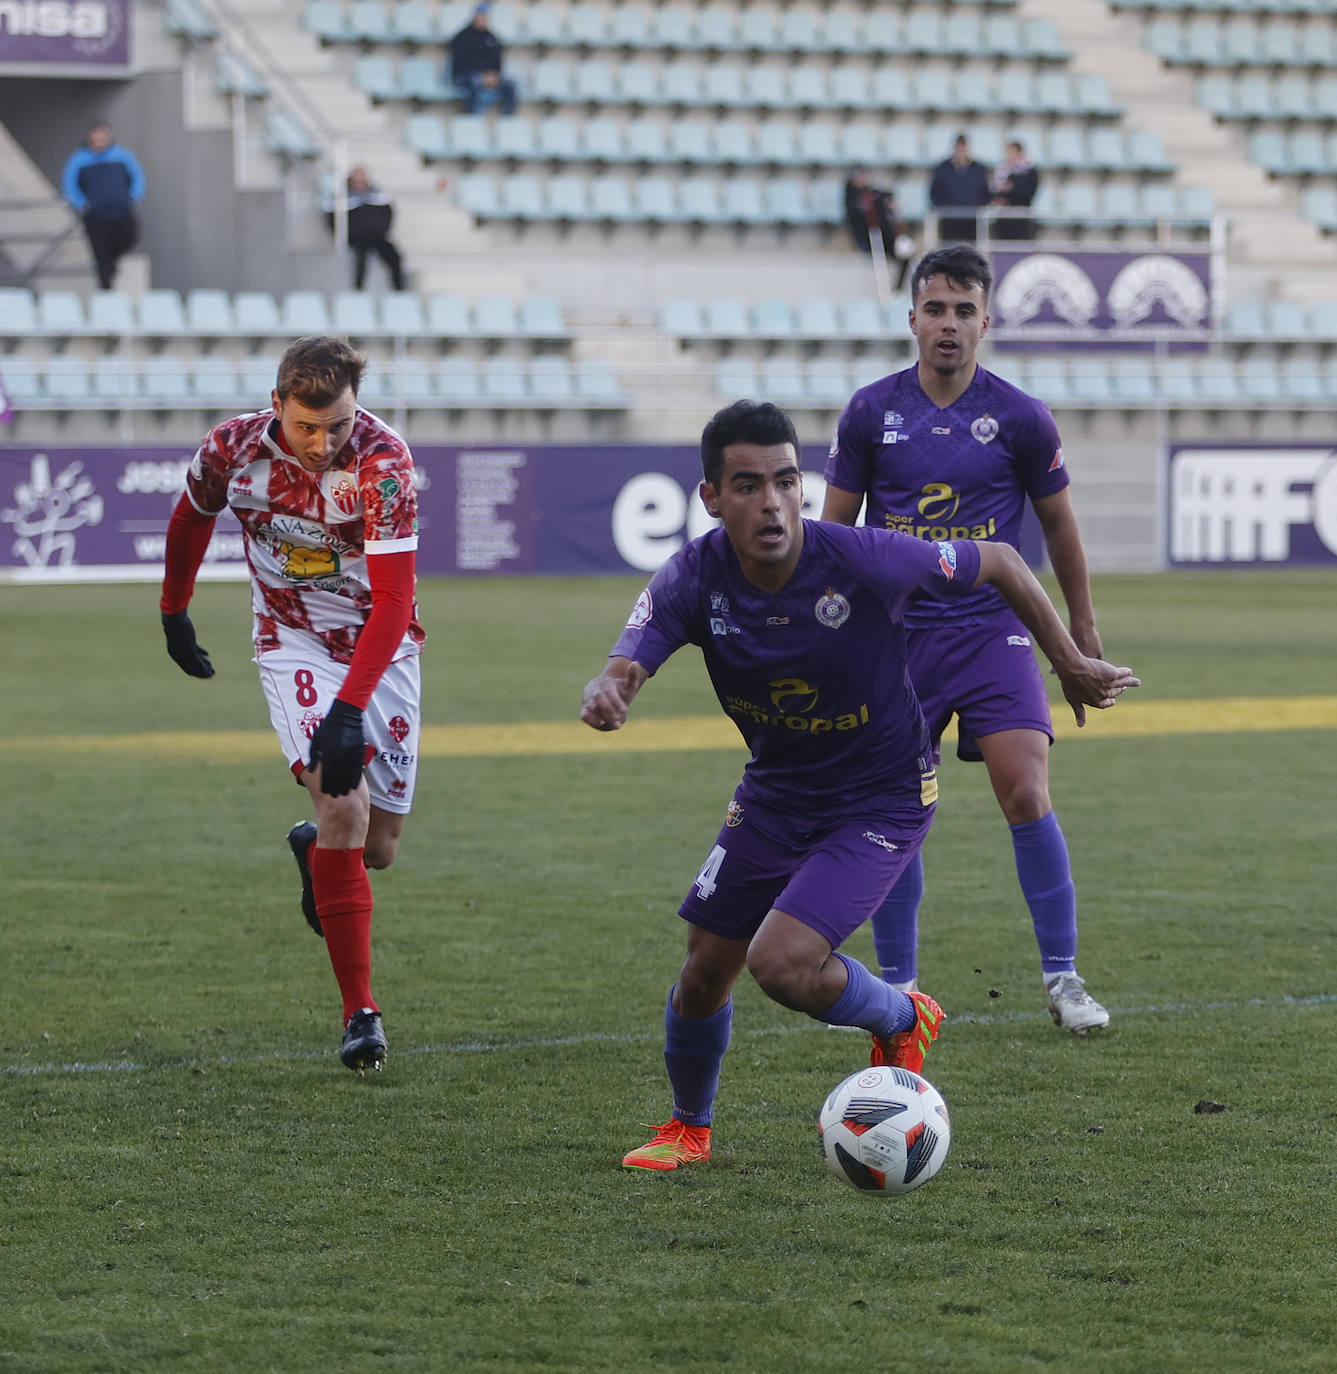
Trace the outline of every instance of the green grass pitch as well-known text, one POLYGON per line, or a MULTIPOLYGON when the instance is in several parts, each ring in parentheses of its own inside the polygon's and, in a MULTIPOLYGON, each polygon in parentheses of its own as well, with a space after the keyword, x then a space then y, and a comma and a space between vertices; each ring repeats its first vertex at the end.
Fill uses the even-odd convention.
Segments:
MULTIPOLYGON (((1332 1198, 1337 1181, 1332 710, 1311 728, 1076 737, 1054 749, 1052 791, 1073 853, 1082 919, 1082 972, 1114 1017, 1109 1033, 1079 1041, 1050 1025, 1004 827, 980 768, 945 761, 922 922, 921 978, 950 1016, 925 1068, 953 1108, 953 1151, 935 1181, 899 1201, 861 1198, 828 1176, 817 1155, 814 1116, 828 1088, 860 1063, 865 1044, 776 1007, 742 981, 709 1165, 653 1178, 622 1172, 618 1158, 667 1112, 661 1009, 684 945, 675 907, 709 846, 742 762, 741 750, 638 753, 612 742, 590 754, 427 758, 397 867, 376 877, 375 980, 392 1046, 385 1073, 358 1079, 337 1063, 338 1002, 323 948, 302 922, 285 831, 305 810, 277 752, 153 749, 164 732, 266 731, 243 586, 204 585, 191 612, 220 672, 207 684, 185 678, 164 655, 153 587, 0 588, 4 1012, 0 1027, 0 1371, 816 1371, 1096 1371, 1129 1374, 1332 1370, 1332 1198)), ((1337 691, 1337 579, 1327 573, 1098 577, 1095 592, 1108 655, 1144 676, 1139 703, 1327 696, 1337 691)), ((425 582, 425 712, 431 726, 571 720, 639 585, 620 580, 425 582)), ((683 652, 647 687, 633 710, 643 716, 709 715, 715 708, 698 661, 683 652)), ((872 957, 866 930, 850 951, 872 957)))

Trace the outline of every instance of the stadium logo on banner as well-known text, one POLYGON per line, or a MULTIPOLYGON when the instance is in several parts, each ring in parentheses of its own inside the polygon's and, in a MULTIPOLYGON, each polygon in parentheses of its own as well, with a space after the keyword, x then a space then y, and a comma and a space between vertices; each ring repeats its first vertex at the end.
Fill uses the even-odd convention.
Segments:
POLYGON ((1130 328, 1146 320, 1159 304, 1174 321, 1187 329, 1206 327, 1208 320, 1208 294, 1203 283, 1191 269, 1178 259, 1163 253, 1136 258, 1116 276, 1108 292, 1107 301, 1116 328, 1130 328))
POLYGON ((29 568, 69 566, 76 562, 76 531, 102 523, 104 509, 102 497, 97 494, 92 480, 84 474, 82 461, 72 461, 52 478, 48 456, 43 453, 32 456, 27 480, 18 482, 13 490, 13 506, 0 509, 0 521, 12 525, 15 537, 11 552, 29 568))

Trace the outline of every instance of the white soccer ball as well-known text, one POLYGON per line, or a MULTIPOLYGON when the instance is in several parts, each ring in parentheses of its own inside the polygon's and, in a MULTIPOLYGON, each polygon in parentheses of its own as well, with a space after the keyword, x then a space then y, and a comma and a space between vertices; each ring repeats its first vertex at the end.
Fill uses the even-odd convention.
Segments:
POLYGON ((938 1090, 923 1077, 903 1068, 884 1066, 860 1069, 833 1088, 820 1111, 818 1127, 820 1149, 829 1171, 860 1192, 903 1195, 927 1182, 939 1171, 950 1149, 951 1131, 948 1109, 938 1090))

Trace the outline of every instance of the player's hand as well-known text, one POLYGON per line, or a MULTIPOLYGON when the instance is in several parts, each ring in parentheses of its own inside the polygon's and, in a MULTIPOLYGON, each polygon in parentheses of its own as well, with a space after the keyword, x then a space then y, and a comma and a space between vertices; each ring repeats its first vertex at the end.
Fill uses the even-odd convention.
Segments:
POLYGON ((167 644, 167 651, 172 660, 188 675, 204 679, 212 677, 215 671, 207 651, 198 644, 194 627, 187 613, 183 611, 175 613, 161 613, 162 624, 167 644))
POLYGON ((581 721, 600 731, 612 731, 621 728, 627 717, 629 701, 624 694, 622 679, 606 674, 601 674, 586 685, 582 698, 581 721))
POLYGON ((321 771, 321 792, 331 796, 342 796, 356 789, 361 781, 364 759, 363 714, 360 709, 336 698, 311 738, 309 768, 314 771, 319 764, 321 771))
POLYGON ((1125 690, 1142 685, 1140 681, 1127 667, 1117 667, 1099 658, 1084 657, 1071 667, 1059 671, 1063 693, 1073 710, 1077 725, 1081 728, 1085 723, 1085 707, 1090 706, 1100 710, 1112 707, 1125 690))

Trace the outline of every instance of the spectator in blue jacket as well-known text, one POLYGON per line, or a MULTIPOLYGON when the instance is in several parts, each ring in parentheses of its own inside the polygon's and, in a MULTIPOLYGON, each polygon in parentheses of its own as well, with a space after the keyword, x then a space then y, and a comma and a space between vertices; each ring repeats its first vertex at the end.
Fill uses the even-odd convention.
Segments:
POLYGON ((139 224, 134 210, 144 195, 145 184, 143 172, 133 152, 117 143, 109 126, 100 120, 89 127, 85 143, 68 158, 62 178, 62 194, 83 220, 102 290, 112 287, 119 259, 133 248, 139 239, 139 224))
POLYGON ((490 3, 481 3, 476 6, 470 22, 451 39, 448 79, 460 93, 468 113, 478 113, 490 105, 500 103, 502 114, 509 115, 515 112, 517 97, 516 82, 502 74, 503 45, 489 27, 490 3))

